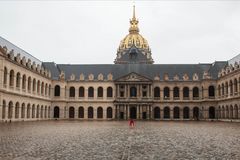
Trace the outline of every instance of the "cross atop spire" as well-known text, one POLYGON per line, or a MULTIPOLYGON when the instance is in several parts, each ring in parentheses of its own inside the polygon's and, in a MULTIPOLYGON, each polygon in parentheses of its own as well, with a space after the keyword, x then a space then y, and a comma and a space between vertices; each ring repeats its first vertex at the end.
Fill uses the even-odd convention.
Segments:
POLYGON ((133 5, 133 16, 131 20, 130 21, 130 26, 129 30, 130 34, 139 33, 138 22, 137 18, 136 20, 135 11, 135 5, 133 5))

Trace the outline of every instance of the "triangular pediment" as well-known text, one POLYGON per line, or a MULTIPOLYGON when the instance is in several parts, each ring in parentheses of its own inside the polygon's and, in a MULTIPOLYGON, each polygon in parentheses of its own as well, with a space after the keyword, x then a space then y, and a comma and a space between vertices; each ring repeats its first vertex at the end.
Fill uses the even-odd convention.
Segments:
POLYGON ((147 82, 145 81, 150 82, 152 81, 152 80, 144 76, 138 74, 134 72, 130 73, 117 79, 116 81, 120 81, 135 82, 147 82))

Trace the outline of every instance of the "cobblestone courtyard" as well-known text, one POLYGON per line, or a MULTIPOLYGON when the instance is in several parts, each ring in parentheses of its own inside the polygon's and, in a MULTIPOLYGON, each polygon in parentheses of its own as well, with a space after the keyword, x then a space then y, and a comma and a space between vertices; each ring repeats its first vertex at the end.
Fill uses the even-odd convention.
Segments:
POLYGON ((129 128, 127 121, 117 122, 109 122, 105 121, 101 122, 73 121, 47 121, 43 122, 31 122, 0 124, 0 160, 8 160, 12 159, 16 160, 47 159, 122 159, 212 159, 240 159, 240 123, 210 122, 138 122, 134 128, 129 128))

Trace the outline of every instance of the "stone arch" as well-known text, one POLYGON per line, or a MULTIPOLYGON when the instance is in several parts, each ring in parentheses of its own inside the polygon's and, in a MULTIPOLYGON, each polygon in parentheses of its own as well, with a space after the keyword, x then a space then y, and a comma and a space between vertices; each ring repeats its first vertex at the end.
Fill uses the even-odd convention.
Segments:
POLYGON ((40 94, 40 88, 41 84, 39 79, 37 82, 37 93, 40 94))
POLYGON ((154 119, 160 119, 160 108, 159 107, 155 107, 154 110, 154 119))
POLYGON ((200 114, 199 109, 198 107, 194 107, 193 110, 193 119, 198 120, 199 120, 199 115, 200 117, 199 112, 200 114))
POLYGON ((36 111, 36 118, 39 118, 40 111, 40 107, 38 103, 36 111))
POLYGON ((235 78, 234 81, 234 94, 237 94, 238 92, 238 85, 237 78, 235 78))
POLYGON ((69 118, 74 118, 75 116, 75 108, 71 106, 70 108, 69 106, 69 118))
POLYGON ((184 107, 183 110, 183 119, 189 119, 190 118, 189 114, 190 110, 189 107, 184 107))
POLYGON ((229 84, 230 92, 231 97, 233 94, 233 82, 234 81, 230 80, 229 84))
POLYGON ((80 106, 79 108, 78 117, 79 118, 84 118, 84 107, 80 106))
POLYGON ((97 92, 97 96, 100 98, 104 97, 103 96, 103 87, 98 87, 97 92))
POLYGON ((199 98, 199 88, 198 87, 194 87, 193 90, 193 99, 195 99, 199 98))
POLYGON ((222 86, 218 85, 218 96, 221 96, 221 87, 222 86))
POLYGON ((8 104, 8 119, 12 119, 13 117, 13 102, 11 100, 8 104))
POLYGON ((54 96, 60 96, 60 90, 61 90, 59 85, 55 85, 54 90, 54 96))
POLYGON ((176 100, 177 99, 180 97, 179 94, 179 87, 174 87, 173 92, 173 96, 176 100))
POLYGON ((35 104, 33 104, 32 107, 32 118, 35 118, 35 111, 36 107, 35 109, 35 104))
POLYGON ((218 108, 218 118, 221 119, 222 117, 222 110, 220 105, 218 108))
POLYGON ((169 99, 170 95, 170 91, 169 87, 164 87, 164 99, 169 99))
POLYGON ((51 94, 51 85, 49 84, 48 90, 49 88, 48 95, 50 98, 51 94))
POLYGON ((22 79, 22 89, 25 90, 26 88, 26 76, 27 75, 23 74, 22 79))
POLYGON ((45 106, 44 113, 44 118, 47 118, 47 110, 48 112, 47 106, 45 106))
POLYGON ((107 118, 110 119, 112 118, 112 107, 107 107, 107 118))
POLYGON ((30 117, 31 109, 31 105, 29 103, 27 106, 27 119, 31 118, 30 117))
POLYGON ((83 86, 82 86, 80 87, 79 88, 79 97, 84 97, 85 93, 85 90, 83 86))
POLYGON ((20 72, 17 72, 16 77, 16 87, 19 88, 20 86, 20 82, 21 76, 20 72))
POLYGON ((234 109, 234 114, 235 112, 234 117, 236 119, 238 119, 239 115, 238 114, 238 108, 237 104, 235 104, 234 109))
POLYGON ((89 106, 91 107, 88 107, 88 118, 91 119, 94 117, 94 112, 93 107, 89 106))
POLYGON ((49 95, 48 94, 48 84, 46 82, 45 87, 45 96, 49 95))
POLYGON ((57 105, 56 107, 55 105, 54 110, 53 118, 60 118, 60 109, 57 105))
POLYGON ((160 88, 159 87, 155 87, 154 90, 154 97, 156 98, 160 98, 160 88))
POLYGON ((221 88, 222 92, 222 96, 226 95, 225 94, 225 88, 224 83, 222 83, 221 88))
POLYGON ((209 119, 215 119, 215 107, 211 106, 210 108, 209 106, 209 119))
POLYGON ((29 75, 28 80, 28 88, 27 86, 29 93, 31 90, 31 81, 32 83, 31 78, 29 75))
POLYGON ((227 118, 228 120, 229 116, 229 108, 227 104, 226 109, 225 118, 227 118))
POLYGON ((40 111, 40 118, 43 118, 44 110, 43 106, 42 104, 40 111))
POLYGON ((167 105, 165 108, 164 106, 164 119, 170 119, 170 109, 167 105))
POLYGON ((44 82, 42 82, 41 85, 41 95, 45 94, 44 93, 44 82))
POLYGON ((180 117, 180 108, 176 106, 175 108, 174 106, 173 113, 173 118, 175 119, 179 119, 180 117))
POLYGON ((9 86, 13 87, 14 85, 14 70, 10 70, 9 77, 9 86))
POLYGON ((21 118, 25 118, 25 103, 22 103, 21 110, 21 118))
POLYGON ((183 90, 183 98, 188 99, 189 97, 189 88, 188 87, 184 87, 183 90))
POLYGON ((229 116, 230 119, 233 119, 233 106, 231 104, 229 110, 230 111, 229 116))
POLYGON ((7 81, 8 71, 7 67, 4 67, 4 73, 3 84, 6 85, 7 85, 7 81))
POLYGON ((32 86, 33 92, 36 92, 36 79, 34 77, 33 82, 33 88, 32 86))
POLYGON ((112 87, 108 87, 107 90, 107 96, 108 98, 113 97, 113 91, 112 87))
POLYGON ((18 119, 19 118, 19 114, 20 106, 19 102, 16 102, 15 107, 15 118, 18 119))
POLYGON ((103 108, 102 107, 98 107, 97 110, 97 117, 98 119, 102 119, 103 117, 103 108))
POLYGON ((94 96, 94 88, 93 87, 89 87, 88 90, 88 97, 89 97, 93 98, 94 96))
POLYGON ((229 83, 227 82, 225 82, 225 87, 226 91, 225 89, 226 95, 226 97, 229 93, 228 92, 229 83))
POLYGON ((211 99, 211 97, 215 97, 215 87, 212 85, 211 84, 208 88, 208 95, 211 99))
POLYGON ((220 117, 225 118, 225 108, 226 107, 222 106, 222 111, 221 109, 222 113, 222 116, 220 117))
POLYGON ((7 101, 3 100, 2 109, 2 119, 5 119, 6 117, 6 102, 7 101))
POLYGON ((69 93, 69 97, 75 97, 75 87, 71 86, 69 90, 70 90, 69 93))

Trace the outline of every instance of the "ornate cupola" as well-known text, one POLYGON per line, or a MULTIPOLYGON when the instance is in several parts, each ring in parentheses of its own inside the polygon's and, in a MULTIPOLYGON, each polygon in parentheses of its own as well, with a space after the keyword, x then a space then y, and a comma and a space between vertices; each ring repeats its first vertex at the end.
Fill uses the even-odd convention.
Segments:
POLYGON ((133 16, 131 20, 130 18, 130 24, 129 33, 120 43, 120 45, 117 52, 117 57, 114 62, 116 64, 123 64, 136 63, 153 64, 154 61, 153 60, 151 55, 151 51, 148 44, 147 40, 141 35, 139 34, 138 21, 136 18, 135 13, 135 6, 133 6, 133 16))

